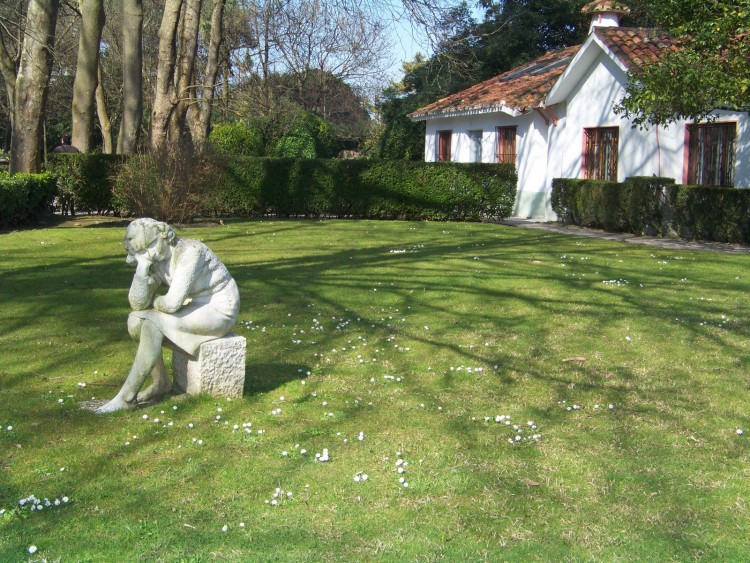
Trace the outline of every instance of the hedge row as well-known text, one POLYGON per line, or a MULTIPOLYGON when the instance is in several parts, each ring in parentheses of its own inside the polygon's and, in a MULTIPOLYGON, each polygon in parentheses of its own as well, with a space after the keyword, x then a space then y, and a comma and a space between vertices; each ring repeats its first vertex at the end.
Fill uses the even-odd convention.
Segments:
POLYGON ((0 227, 4 228, 23 224, 34 220, 50 212, 52 208, 52 204, 56 191, 55 177, 51 174, 19 174, 11 175, 6 172, 0 172, 0 227))
POLYGON ((224 174, 218 190, 215 207, 218 212, 244 216, 270 213, 282 216, 341 216, 389 219, 414 219, 471 221, 494 217, 503 218, 511 214, 515 198, 517 178, 514 166, 495 164, 425 163, 398 161, 274 159, 245 157, 225 160, 224 174))
POLYGON ((561 221, 594 228, 601 228, 611 231, 653 235, 672 236, 676 235, 682 238, 739 243, 750 243, 750 189, 723 188, 699 186, 677 185, 673 179, 654 177, 630 177, 622 183, 558 178, 553 180, 552 206, 561 221))

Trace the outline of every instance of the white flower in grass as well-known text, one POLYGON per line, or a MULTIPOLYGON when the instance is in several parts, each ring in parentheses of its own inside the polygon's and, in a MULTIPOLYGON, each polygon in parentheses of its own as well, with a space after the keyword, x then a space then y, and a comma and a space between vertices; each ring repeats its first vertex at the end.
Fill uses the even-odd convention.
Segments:
POLYGON ((222 532, 227 532, 228 530, 228 526, 225 524, 222 528, 222 532))
POLYGON ((737 435, 742 435, 744 434, 744 430, 740 428, 739 427, 736 431, 737 435))
POLYGON ((244 522, 240 522, 239 525, 239 527, 243 529, 245 528, 245 524, 244 522))
POLYGON ((10 426, 7 426, 6 430, 9 432, 13 430, 13 426, 12 425, 8 425, 10 426))
POLYGON ((37 552, 37 548, 35 545, 31 545, 28 549, 28 553, 33 555, 34 554, 37 552))
POLYGON ((288 451, 285 450, 281 452, 281 456, 283 457, 287 457, 288 455, 288 451))

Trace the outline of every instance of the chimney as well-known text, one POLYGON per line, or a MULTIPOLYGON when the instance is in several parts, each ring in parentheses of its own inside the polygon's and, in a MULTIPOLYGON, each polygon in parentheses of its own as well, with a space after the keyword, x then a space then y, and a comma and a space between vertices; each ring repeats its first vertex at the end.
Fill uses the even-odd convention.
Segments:
POLYGON ((630 9, 624 4, 617 0, 594 0, 582 8, 582 13, 591 15, 591 23, 589 33, 593 32, 596 27, 618 27, 621 16, 629 13, 630 9))

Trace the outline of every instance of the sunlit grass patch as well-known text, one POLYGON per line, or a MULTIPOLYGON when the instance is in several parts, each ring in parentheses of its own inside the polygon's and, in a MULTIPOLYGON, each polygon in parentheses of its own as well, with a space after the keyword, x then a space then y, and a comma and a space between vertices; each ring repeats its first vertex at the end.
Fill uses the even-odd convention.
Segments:
POLYGON ((249 340, 244 398, 176 397, 132 412, 100 417, 80 408, 81 402, 114 396, 129 367, 135 348, 126 335, 127 293, 132 273, 124 261, 122 225, 21 231, 0 235, 0 510, 0 559, 314 560, 401 559, 499 560, 739 558, 750 534, 747 504, 749 366, 748 255, 660 250, 491 225, 336 221, 228 221, 226 226, 181 228, 178 235, 202 239, 223 259, 241 287, 242 309, 236 331, 249 340), (18 502, 29 498, 68 499, 64 506, 24 512, 18 502))

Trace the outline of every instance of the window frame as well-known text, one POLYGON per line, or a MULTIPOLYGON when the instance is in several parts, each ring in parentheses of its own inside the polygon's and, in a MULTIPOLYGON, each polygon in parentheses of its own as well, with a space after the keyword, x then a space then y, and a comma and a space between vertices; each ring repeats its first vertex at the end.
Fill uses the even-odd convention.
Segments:
POLYGON ((495 161, 498 163, 508 163, 516 165, 517 157, 517 145, 516 141, 517 135, 517 126, 514 125, 510 126, 496 126, 496 146, 495 161))
POLYGON ((619 126, 608 126, 604 127, 587 127, 583 129, 583 141, 581 171, 583 179, 595 180, 617 181, 619 166, 619 126))
POLYGON ((693 185, 728 187, 734 187, 734 178, 736 162, 737 140, 737 121, 716 121, 711 123, 694 123, 686 124, 685 133, 685 167, 683 180, 686 184, 693 185), (710 159, 706 167, 706 159, 707 155, 710 159))
POLYGON ((438 162, 450 162, 452 159, 452 142, 453 130, 438 130, 436 133, 436 141, 435 160, 438 162))
POLYGON ((467 130, 467 137, 469 141, 469 162, 480 163, 483 161, 483 130, 479 129, 475 130, 467 130))

